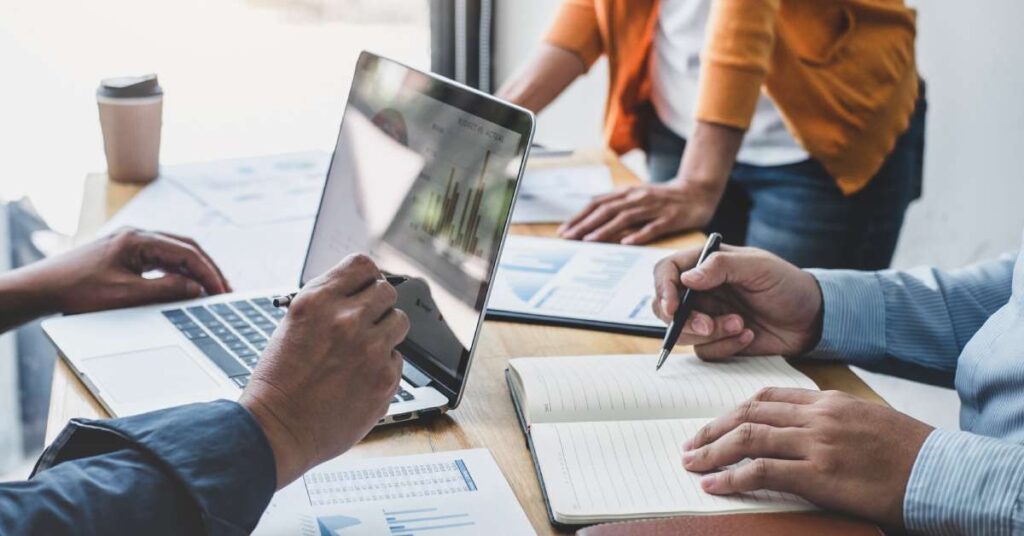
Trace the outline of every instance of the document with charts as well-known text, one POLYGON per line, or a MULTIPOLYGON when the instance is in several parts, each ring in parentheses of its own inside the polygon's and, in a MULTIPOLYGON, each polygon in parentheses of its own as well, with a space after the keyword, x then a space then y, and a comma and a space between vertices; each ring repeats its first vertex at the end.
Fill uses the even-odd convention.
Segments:
POLYGON ((653 270, 656 263, 673 251, 663 249, 572 241, 511 235, 507 238, 502 254, 488 305, 488 315, 493 318, 585 327, 657 336, 664 334, 665 326, 652 312, 651 304, 654 294, 653 270))
POLYGON ((373 535, 409 536, 417 534, 448 536, 487 534, 534 534, 532 527, 509 485, 490 453, 485 448, 406 456, 364 459, 352 459, 342 456, 314 468, 297 481, 277 492, 253 533, 257 536, 348 536, 373 535))
POLYGON ((613 183, 610 169, 604 165, 589 165, 587 166, 566 166, 531 168, 524 173, 519 189, 512 216, 512 223, 558 223, 566 221, 586 207, 596 196, 613 191, 613 183))
POLYGON ((813 510, 813 505, 793 495, 764 491, 731 496, 712 496, 699 487, 700 476, 681 468, 681 445, 712 418, 725 414, 766 386, 818 389, 815 384, 780 357, 760 357, 708 364, 691 355, 672 355, 660 372, 655 372, 655 355, 614 355, 510 359, 507 377, 513 402, 529 442, 553 522, 570 526, 608 521, 682 515, 813 510))

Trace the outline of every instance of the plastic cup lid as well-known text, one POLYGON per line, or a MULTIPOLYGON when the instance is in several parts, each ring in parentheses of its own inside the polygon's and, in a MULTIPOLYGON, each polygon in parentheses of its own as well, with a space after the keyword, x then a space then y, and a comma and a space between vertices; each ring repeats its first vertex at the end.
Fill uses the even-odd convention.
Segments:
POLYGON ((158 82, 157 74, 146 74, 148 75, 109 78, 102 80, 97 92, 98 96, 113 98, 136 98, 162 95, 163 91, 158 82))

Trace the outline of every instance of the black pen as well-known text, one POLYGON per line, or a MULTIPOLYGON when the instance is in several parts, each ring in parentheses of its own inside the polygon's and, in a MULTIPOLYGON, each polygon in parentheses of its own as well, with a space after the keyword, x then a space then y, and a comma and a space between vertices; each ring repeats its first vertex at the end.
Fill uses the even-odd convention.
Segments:
MULTIPOLYGON (((283 307, 288 307, 297 294, 297 291, 290 294, 273 298, 272 302, 274 307, 282 308, 283 307)), ((407 281, 409 279, 403 276, 388 275, 384 277, 386 281, 393 286, 397 286, 407 281)))
MULTIPOLYGON (((693 308, 692 304, 694 292, 690 288, 686 288, 681 294, 679 305, 674 315, 673 320, 668 327, 656 367, 658 371, 663 366, 678 340, 680 334, 693 308)), ((700 266, 710 255, 718 250, 722 241, 722 236, 718 233, 711 233, 707 240, 695 266, 700 266)))

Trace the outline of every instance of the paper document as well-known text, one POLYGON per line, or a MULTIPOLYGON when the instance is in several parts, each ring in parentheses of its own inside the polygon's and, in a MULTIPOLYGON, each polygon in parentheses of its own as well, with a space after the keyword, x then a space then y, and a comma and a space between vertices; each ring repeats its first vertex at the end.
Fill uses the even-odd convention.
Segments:
POLYGON ((493 534, 526 535, 535 533, 519 503, 488 450, 474 449, 407 456, 369 459, 348 459, 344 456, 320 465, 275 495, 253 534, 262 536, 291 535, 312 536, 399 535, 428 534, 435 536, 493 534))
MULTIPOLYGON (((242 291, 297 286, 312 228, 315 203, 306 202, 307 216, 270 222, 248 222, 241 225, 223 211, 215 202, 200 197, 169 177, 202 176, 237 164, 243 160, 233 160, 231 165, 217 162, 180 166, 190 171, 186 173, 179 172, 179 166, 165 167, 162 176, 144 189, 119 211, 98 233, 101 237, 125 226, 173 233, 193 238, 207 251, 223 271, 235 290, 242 291), (205 166, 212 171, 199 171, 205 166)), ((260 157, 253 161, 272 162, 275 157, 260 157)))
POLYGON ((557 223, 566 221, 578 213, 596 196, 610 192, 613 188, 611 172, 607 166, 598 166, 540 168, 527 170, 522 179, 512 216, 512 223, 557 223))
POLYGON ((161 178, 174 182, 237 225, 249 225, 315 217, 330 160, 330 154, 317 151, 309 152, 168 166, 161 169, 161 178))
POLYGON ((699 482, 702 475, 684 470, 681 462, 682 444, 711 419, 673 419, 605 422, 578 422, 534 425, 531 430, 534 447, 539 454, 538 461, 552 509, 568 520, 583 518, 621 519, 698 513, 793 511, 814 509, 811 504, 793 495, 770 491, 761 491, 730 496, 715 496, 702 491, 699 482))
POLYGON ((622 355, 561 357, 557 358, 518 358, 510 361, 510 368, 519 387, 531 422, 563 422, 585 420, 618 420, 714 417, 728 412, 749 398, 761 388, 767 386, 809 389, 818 389, 813 381, 778 356, 731 360, 711 363, 700 360, 695 355, 672 354, 661 371, 654 368, 658 357, 652 355, 634 356, 622 355))
POLYGON ((651 303, 654 293, 653 267, 661 259, 670 254, 672 250, 519 236, 509 236, 503 250, 488 306, 489 311, 499 314, 503 312, 553 318, 565 318, 583 321, 594 321, 650 328, 664 328, 664 324, 653 314, 651 303))

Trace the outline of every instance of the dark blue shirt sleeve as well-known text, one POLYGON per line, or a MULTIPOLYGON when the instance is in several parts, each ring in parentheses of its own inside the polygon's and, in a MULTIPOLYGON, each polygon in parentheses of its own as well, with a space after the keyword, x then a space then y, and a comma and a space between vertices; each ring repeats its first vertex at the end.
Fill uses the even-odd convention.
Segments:
POLYGON ((29 481, 0 484, 0 534, 120 534, 124 533, 233 535, 251 533, 276 488, 274 456, 260 427, 246 410, 234 402, 219 401, 174 408, 127 418, 108 420, 73 420, 42 455, 29 481))

